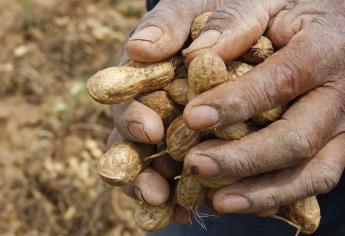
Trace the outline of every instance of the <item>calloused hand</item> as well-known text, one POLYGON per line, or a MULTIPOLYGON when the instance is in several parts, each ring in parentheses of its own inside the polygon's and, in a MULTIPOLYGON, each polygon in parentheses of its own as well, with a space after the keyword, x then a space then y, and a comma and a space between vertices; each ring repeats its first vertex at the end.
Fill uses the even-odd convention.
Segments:
POLYGON ((258 113, 271 109, 279 105, 292 104, 280 120, 263 129, 240 140, 231 142, 215 140, 200 144, 190 151, 185 160, 185 168, 198 169, 198 175, 213 178, 228 176, 245 180, 219 190, 214 196, 213 203, 218 212, 234 212, 249 213, 277 207, 305 197, 327 192, 336 186, 342 174, 345 164, 345 16, 345 2, 338 0, 302 0, 298 1, 261 0, 257 1, 247 0, 230 0, 212 15, 204 32, 184 52, 188 58, 197 55, 200 49, 210 48, 225 60, 231 60, 242 54, 250 44, 259 38, 264 32, 280 50, 264 62, 257 66, 240 80, 219 86, 197 97, 188 104, 184 112, 184 119, 191 129, 205 129, 218 125, 227 125, 246 120, 258 113))
MULTIPOLYGON (((131 59, 147 62, 159 61, 170 57, 181 49, 188 36, 192 20, 199 14, 205 11, 215 11, 211 16, 203 33, 184 53, 189 61, 205 48, 213 50, 226 61, 232 60, 245 52, 262 34, 266 34, 280 50, 263 63, 256 67, 242 79, 230 84, 224 84, 197 97, 187 105, 184 114, 185 121, 191 129, 206 129, 215 125, 226 125, 246 120, 254 115, 279 105, 294 103, 281 119, 268 127, 238 141, 230 142, 215 140, 197 145, 186 157, 185 168, 197 167, 199 175, 214 178, 229 176, 247 179, 220 190, 215 194, 214 205, 219 212, 255 212, 288 203, 304 197, 327 191, 336 185, 345 165, 345 116, 345 64, 344 21, 345 2, 341 0, 302 0, 298 1, 278 0, 229 0, 217 1, 207 0, 175 1, 161 0, 154 10, 146 14, 135 32, 126 45, 126 50, 131 59), (249 177, 262 174, 258 177, 249 177)), ((125 104, 114 106, 115 124, 122 135, 131 140, 147 143, 157 143, 164 137, 164 129, 160 118, 149 108, 135 101, 125 104)), ((147 195, 153 198, 157 194, 162 196, 167 194, 163 183, 147 195)))

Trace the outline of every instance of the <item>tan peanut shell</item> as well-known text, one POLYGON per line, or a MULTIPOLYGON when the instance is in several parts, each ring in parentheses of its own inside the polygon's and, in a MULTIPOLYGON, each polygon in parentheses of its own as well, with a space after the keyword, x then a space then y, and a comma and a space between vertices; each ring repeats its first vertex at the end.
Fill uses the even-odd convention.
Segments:
POLYGON ((182 170, 182 166, 181 162, 178 162, 176 161, 168 155, 164 155, 164 156, 157 158, 152 161, 152 168, 161 175, 167 179, 173 180, 172 179, 180 174, 182 170))
POLYGON ((241 77, 247 73, 254 67, 246 63, 239 61, 233 61, 231 62, 226 64, 227 69, 229 74, 230 80, 233 81, 241 77))
POLYGON ((251 120, 255 123, 259 125, 266 125, 278 120, 281 116, 283 113, 283 108, 279 106, 280 107, 277 107, 268 111, 260 113, 260 114, 253 117, 252 118, 251 120))
POLYGON ((161 89, 173 79, 174 75, 174 66, 171 61, 149 64, 136 62, 131 64, 117 67, 111 67, 98 72, 88 80, 87 85, 89 93, 93 99, 104 104, 117 104, 125 101, 145 92, 155 91, 156 90, 161 89))
POLYGON ((193 175, 189 175, 191 176, 182 176, 179 180, 176 187, 176 203, 188 209, 193 210, 197 207, 197 206, 205 197, 206 192, 205 191, 204 187, 200 184, 198 177, 193 175))
POLYGON ((208 20, 208 19, 212 13, 213 12, 204 12, 195 18, 192 24, 191 29, 191 33, 190 33, 192 40, 194 40, 199 36, 206 24, 208 20))
POLYGON ((235 178, 229 177, 223 177, 215 179, 211 178, 209 178, 199 177, 199 182, 200 182, 202 186, 207 187, 211 189, 219 189, 223 187, 228 186, 235 183, 239 181, 240 180, 235 178))
POLYGON ((138 144, 128 141, 121 141, 123 142, 113 144, 110 148, 101 158, 98 165, 97 170, 99 175, 108 183, 115 186, 121 186, 130 182, 134 180, 143 168, 142 158, 151 155, 154 151, 153 146, 142 144, 138 144))
POLYGON ((196 145, 199 141, 200 137, 200 133, 197 131, 192 130, 187 127, 183 120, 183 116, 179 116, 171 123, 167 131, 167 135, 166 140, 168 153, 169 153, 171 157, 177 161, 183 161, 184 158, 189 149, 196 145))
POLYGON ((168 85, 164 88, 168 93, 170 98, 175 102, 181 105, 187 105, 188 101, 188 80, 186 79, 175 79, 168 85))
POLYGON ((180 112, 177 106, 168 96, 167 92, 165 91, 157 91, 139 96, 137 100, 143 104, 149 107, 153 110, 161 117, 164 124, 165 125, 169 125, 180 113, 180 112))
POLYGON ((135 221, 138 227, 143 230, 148 232, 152 232, 159 231, 163 229, 173 221, 174 212, 174 208, 175 206, 174 202, 170 200, 166 204, 159 206, 151 206, 144 203, 142 203, 136 208, 135 215, 135 221))
POLYGON ((228 140, 237 140, 242 138, 250 133, 251 133, 252 129, 251 128, 247 123, 243 122, 240 122, 235 124, 222 127, 218 127, 213 130, 213 134, 217 137, 221 139, 228 140))
POLYGON ((229 79, 228 73, 225 64, 221 58, 216 54, 210 51, 205 51, 205 52, 195 57, 190 64, 188 74, 188 84, 189 90, 188 99, 190 100, 196 95, 198 95, 228 81, 229 79))
POLYGON ((315 196, 307 198, 303 199, 302 199, 296 202, 283 207, 283 210, 289 220, 290 220, 297 225, 301 226, 301 232, 305 234, 310 234, 314 233, 317 229, 320 223, 321 216, 320 209, 317 199, 315 196))
POLYGON ((272 43, 267 37, 263 36, 243 55, 242 55, 240 60, 250 64, 258 64, 264 61, 265 60, 274 53, 274 49, 272 43))

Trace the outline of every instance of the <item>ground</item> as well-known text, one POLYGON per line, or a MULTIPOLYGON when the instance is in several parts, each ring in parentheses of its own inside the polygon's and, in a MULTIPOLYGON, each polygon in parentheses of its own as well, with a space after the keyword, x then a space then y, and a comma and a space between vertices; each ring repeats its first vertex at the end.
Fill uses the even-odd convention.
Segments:
POLYGON ((85 88, 85 82, 89 77, 100 69, 115 65, 126 37, 144 12, 144 0, 0 0, 0 189, 0 235, 129 235, 143 235, 136 228, 133 221, 133 202, 119 192, 120 190, 112 188, 101 181, 95 170, 98 159, 104 150, 107 137, 113 125, 109 107, 97 104, 90 99, 85 88))

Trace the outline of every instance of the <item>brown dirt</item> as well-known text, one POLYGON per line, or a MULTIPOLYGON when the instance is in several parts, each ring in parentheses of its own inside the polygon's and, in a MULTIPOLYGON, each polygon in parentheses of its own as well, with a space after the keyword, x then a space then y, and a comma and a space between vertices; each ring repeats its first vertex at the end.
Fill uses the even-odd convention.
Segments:
POLYGON ((113 189, 102 182, 94 170, 98 159, 105 148, 106 138, 113 126, 109 107, 96 104, 89 97, 85 88, 86 79, 98 70, 115 64, 127 35, 144 12, 143 0, 63 0, 0 0, 0 63, 0 235, 143 235, 135 227, 133 221, 133 202, 120 193, 119 189, 113 189))

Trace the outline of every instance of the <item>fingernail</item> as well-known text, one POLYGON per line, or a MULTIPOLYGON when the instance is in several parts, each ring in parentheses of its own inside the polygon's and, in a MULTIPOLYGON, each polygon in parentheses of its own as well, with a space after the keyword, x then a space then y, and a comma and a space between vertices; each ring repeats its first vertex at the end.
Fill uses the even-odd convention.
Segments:
POLYGON ((187 49, 183 50, 183 54, 185 55, 193 51, 201 49, 210 48, 215 45, 221 36, 221 32, 220 32, 216 30, 208 30, 200 35, 187 49))
POLYGON ((219 123, 219 114, 217 110, 209 106, 205 105, 201 105, 193 108, 187 113, 187 126, 192 129, 202 130, 203 129, 207 129, 214 126, 218 123, 219 123))
POLYGON ((163 35, 163 31, 159 28, 155 26, 149 26, 135 33, 129 40, 130 41, 140 40, 141 41, 148 41, 152 43, 154 43, 161 39, 163 35))
POLYGON ((135 138, 139 139, 141 141, 147 142, 151 143, 151 141, 149 137, 146 133, 144 129, 142 124, 141 123, 133 122, 129 124, 127 128, 130 135, 134 137, 135 138))
POLYGON ((140 190, 139 187, 135 186, 133 188, 133 192, 136 197, 139 201, 143 201, 144 203, 144 200, 140 190))
POLYGON ((239 195, 227 195, 223 197, 220 203, 216 204, 216 208, 220 210, 220 208, 222 212, 231 213, 241 212, 246 210, 249 209, 251 205, 247 198, 244 197, 239 195))
POLYGON ((202 155, 198 155, 192 154, 194 158, 188 158, 188 160, 190 160, 187 165, 190 165, 189 169, 191 173, 191 174, 195 174, 199 176, 206 177, 216 177, 220 175, 221 173, 221 169, 218 163, 210 157, 202 155))

